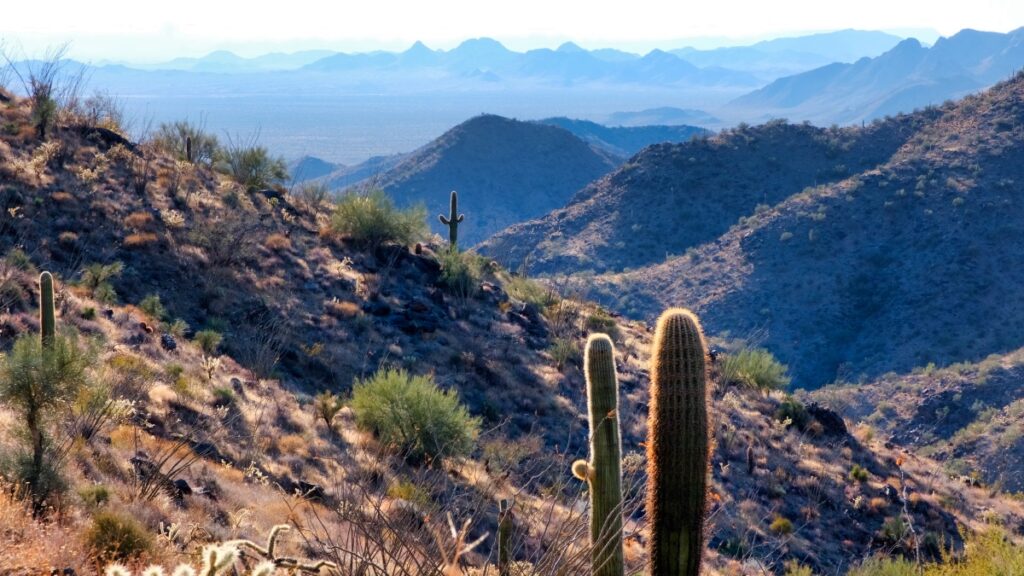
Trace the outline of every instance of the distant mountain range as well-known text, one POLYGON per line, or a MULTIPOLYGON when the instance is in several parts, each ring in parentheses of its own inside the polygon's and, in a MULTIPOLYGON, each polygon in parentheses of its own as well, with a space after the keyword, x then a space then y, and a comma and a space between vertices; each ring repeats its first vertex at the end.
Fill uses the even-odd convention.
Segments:
POLYGON ((766 81, 798 73, 836 62, 853 62, 861 58, 877 56, 891 49, 903 39, 898 36, 876 31, 861 31, 852 29, 797 37, 782 38, 764 41, 748 46, 727 47, 710 50, 687 48, 672 50, 672 53, 698 66, 705 67, 715 66, 750 73, 766 81))
POLYGON ((940 38, 930 49, 914 39, 904 40, 890 50, 874 58, 863 58, 851 63, 834 63, 799 74, 779 79, 764 87, 733 101, 728 108, 749 113, 756 111, 767 116, 780 116, 826 123, 849 123, 872 119, 954 99, 982 89, 1008 77, 1024 65, 1024 27, 1005 34, 964 30, 948 38, 940 38))

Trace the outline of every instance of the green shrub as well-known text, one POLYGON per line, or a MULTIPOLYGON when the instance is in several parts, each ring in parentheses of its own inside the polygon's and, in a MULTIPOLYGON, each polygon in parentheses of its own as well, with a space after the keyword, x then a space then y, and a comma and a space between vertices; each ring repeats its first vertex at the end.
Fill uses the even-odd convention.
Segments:
POLYGON ((547 351, 551 355, 555 362, 558 370, 562 370, 568 362, 578 362, 581 358, 581 351, 579 345, 574 339, 566 338, 555 338, 547 351))
POLYGON ((272 157, 267 149, 256 144, 256 137, 244 142, 238 142, 230 141, 222 153, 224 165, 228 174, 238 183, 251 190, 265 188, 284 182, 288 177, 287 168, 283 159, 279 157, 272 157))
POLYGON ((477 293, 487 265, 489 260, 472 252, 459 252, 451 250, 445 250, 439 256, 441 271, 439 278, 440 285, 449 293, 464 301, 474 297, 477 293))
POLYGON ((35 268, 28 254, 21 249, 17 248, 11 248, 5 257, 5 263, 10 266, 16 269, 27 272, 34 272, 35 268))
POLYGON ((3 464, 8 475, 29 486, 34 507, 38 512, 50 494, 63 489, 60 473, 61 460, 50 448, 50 425, 88 383, 87 371, 93 361, 92 351, 81 347, 75 333, 57 334, 50 347, 44 348, 37 334, 26 334, 18 339, 9 353, 0 357, 0 401, 19 413, 19 423, 24 426, 25 450, 8 456, 3 464))
POLYGON ((769 529, 774 533, 778 535, 787 535, 792 533, 794 529, 792 522, 788 519, 781 516, 776 516, 770 525, 769 529))
POLYGON ((373 432, 383 444, 403 454, 412 462, 431 461, 446 457, 462 456, 470 452, 479 433, 480 420, 471 416, 465 407, 461 405, 455 390, 439 390, 431 376, 413 376, 403 370, 387 368, 377 372, 372 378, 358 381, 354 386, 351 405, 358 425, 363 429, 373 432))
POLYGON ((86 266, 81 273, 81 284, 90 291, 94 298, 98 301, 109 304, 116 302, 117 295, 111 283, 112 279, 118 277, 123 271, 123 264, 118 261, 109 264, 92 263, 86 266))
POLYGON ((853 464, 851 468, 848 476, 851 482, 856 482, 863 483, 868 480, 870 475, 868 471, 864 468, 857 464, 853 464))
POLYGON ((945 557, 943 563, 926 564, 919 570, 911 560, 876 557, 869 559, 849 572, 849 576, 995 576, 1024 574, 1024 548, 1008 537, 1002 529, 993 528, 983 532, 965 535, 965 543, 963 557, 956 558, 945 557))
POLYGON ((211 356, 216 354, 221 343, 222 343, 223 337, 221 333, 207 328, 196 333, 194 337, 193 342, 201 348, 206 355, 211 356))
POLYGON ((167 315, 167 311, 162 302, 158 294, 150 294, 142 299, 138 304, 138 308, 140 309, 153 319, 159 321, 164 319, 167 315))
POLYGON ((410 245, 427 237, 426 210, 424 206, 417 206, 403 210, 396 208, 393 202, 382 190, 375 189, 367 192, 350 192, 341 197, 337 202, 331 217, 330 228, 333 233, 349 237, 354 242, 372 247, 391 242, 406 245, 410 245))
POLYGON ((187 322, 179 318, 162 326, 163 330, 177 338, 183 338, 190 328, 187 322))
POLYGON ((733 353, 727 354, 721 364, 721 378, 723 383, 727 385, 739 385, 767 392, 773 390, 783 389, 790 383, 790 379, 787 375, 787 367, 776 360, 770 352, 764 349, 753 349, 745 348, 733 353))
POLYGON ((803 404, 798 400, 791 396, 787 396, 780 404, 775 413, 775 419, 780 422, 784 422, 788 419, 798 430, 804 430, 811 419, 803 404))
POLYGON ((130 517, 110 511, 101 511, 94 516, 92 526, 86 531, 85 538, 88 547, 96 558, 102 561, 116 561, 134 558, 151 550, 153 545, 151 536, 143 527, 130 517))
POLYGON ((161 124, 154 137, 154 142, 166 152, 181 160, 186 160, 186 139, 191 138, 193 155, 192 162, 196 164, 204 164, 210 166, 219 158, 221 152, 217 137, 202 130, 202 128, 187 121, 177 121, 170 124, 165 123, 161 124))
POLYGON ((619 334, 617 322, 605 310, 600 308, 587 317, 585 324, 587 331, 593 333, 604 333, 613 339, 617 339, 619 334))
POLYGON ((86 307, 80 312, 80 317, 85 320, 90 321, 95 320, 96 316, 96 309, 93 307, 86 307))
POLYGON ((511 276, 505 285, 506 291, 511 297, 526 303, 534 305, 541 309, 545 309, 549 306, 556 303, 559 298, 557 293, 552 289, 524 275, 517 274, 511 276))
POLYGON ((316 395, 314 402, 314 407, 316 415, 324 421, 329 430, 333 430, 333 421, 335 417, 344 405, 341 399, 333 393, 329 391, 324 391, 316 395))
POLYGON ((218 387, 213 390, 214 402, 214 406, 227 406, 234 402, 235 396, 234 391, 228 387, 218 387))
POLYGON ((104 485, 88 485, 78 489, 77 492, 82 501, 90 508, 96 508, 101 506, 108 502, 110 498, 110 490, 104 485))

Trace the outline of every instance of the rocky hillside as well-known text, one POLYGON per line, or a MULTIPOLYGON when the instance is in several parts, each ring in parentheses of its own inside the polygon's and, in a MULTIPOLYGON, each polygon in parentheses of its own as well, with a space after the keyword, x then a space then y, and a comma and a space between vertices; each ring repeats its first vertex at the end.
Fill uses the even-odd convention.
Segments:
MULTIPOLYGON (((517 121, 491 115, 482 115, 461 124, 372 179, 401 205, 426 204, 432 212, 444 211, 450 190, 460 192, 460 209, 476 216, 465 223, 461 237, 468 246, 516 222, 535 218, 565 204, 574 192, 613 169, 620 160, 587 144, 566 130, 552 126, 517 121)), ((442 225, 432 222, 436 232, 442 232, 442 225)))
MULTIPOLYGON (((292 555, 335 560, 346 575, 361 573, 384 555, 393 574, 432 573, 441 554, 432 538, 446 512, 471 521, 470 540, 489 534, 464 563, 477 569, 494 560, 495 502, 503 497, 515 501, 515 558, 545 566, 539 573, 580 573, 586 554, 582 488, 569 478, 568 464, 586 449, 585 398, 578 349, 588 330, 612 332, 619 348, 627 484, 642 483, 649 334, 647 325, 613 318, 590 303, 564 299, 482 260, 468 289, 451 290, 432 246, 382 245, 373 249, 332 232, 325 206, 308 204, 276 188, 245 188, 205 166, 188 164, 148 143, 137 145, 106 129, 66 123, 41 142, 32 127, 27 102, 15 101, 0 107, 0 210, 0 348, 7 354, 16 337, 37 332, 37 270, 53 270, 58 281, 58 323, 96 343, 92 372, 132 405, 81 435, 78 425, 52 431, 72 437, 63 469, 69 487, 52 512, 35 521, 20 499, 5 490, 0 500, 0 526, 6 542, 0 572, 27 575, 66 567, 78 574, 99 573, 98 547, 122 529, 134 533, 128 564, 192 560, 206 542, 243 537, 261 540, 271 526, 285 522, 296 530, 282 545, 292 555), (357 422, 360 414, 349 405, 324 422, 312 394, 333 390, 347 403, 353 382, 390 365, 431 378, 481 418, 483 432, 467 456, 425 466, 408 462, 357 422), (208 329, 224 335, 219 345, 199 335, 208 329), (93 267, 121 262, 120 273, 93 267)), ((945 541, 957 545, 959 526, 980 527, 984 513, 1016 527, 1024 515, 1019 503, 944 480, 931 460, 893 452, 864 435, 851 435, 833 413, 740 389, 719 387, 713 395, 716 443, 708 563, 713 574, 782 573, 784 561, 799 562, 825 574, 842 573, 870 552, 910 553, 895 517, 913 518, 929 556, 945 541), (909 495, 906 514, 897 491, 905 486, 909 495)), ((642 508, 629 508, 627 564, 642 566, 645 543, 642 508)), ((1 405, 0 448, 5 454, 20 442, 15 407, 1 405)))
POLYGON ((775 122, 756 127, 742 127, 679 144, 659 144, 643 150, 616 171, 580 190, 568 204, 539 219, 513 225, 482 243, 479 249, 514 268, 526 262, 531 272, 561 274, 585 271, 606 272, 647 266, 681 254, 726 232, 738 219, 775 204, 813 185, 839 181, 884 162, 924 123, 925 115, 898 117, 863 128, 828 129, 775 122))
POLYGON ((792 368, 798 386, 812 388, 839 379, 856 380, 861 374, 871 378, 891 370, 903 372, 932 363, 942 366, 1012 350, 1024 344, 1017 326, 1022 311, 1022 215, 1018 196, 1024 147, 1024 76, 1019 76, 989 91, 917 116, 922 126, 882 164, 840 181, 806 190, 743 219, 722 236, 654 267, 605 278, 604 296, 621 308, 648 315, 667 302, 681 302, 700 310, 710 329, 742 337, 756 331, 765 336, 765 344, 792 368))

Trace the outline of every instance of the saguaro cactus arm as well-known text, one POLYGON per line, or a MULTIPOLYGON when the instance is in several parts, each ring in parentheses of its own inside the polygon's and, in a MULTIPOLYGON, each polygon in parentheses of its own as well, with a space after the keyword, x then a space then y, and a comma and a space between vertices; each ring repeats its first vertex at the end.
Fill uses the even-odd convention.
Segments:
POLYGON ((40 295, 40 310, 41 342, 44 348, 52 346, 55 339, 56 324, 55 317, 54 280, 50 272, 42 272, 39 279, 40 295))

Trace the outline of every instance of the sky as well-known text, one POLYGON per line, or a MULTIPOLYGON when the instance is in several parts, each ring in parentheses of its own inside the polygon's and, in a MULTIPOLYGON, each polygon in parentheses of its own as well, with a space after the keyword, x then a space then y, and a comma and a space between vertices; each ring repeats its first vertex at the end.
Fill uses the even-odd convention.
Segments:
POLYGON ((287 0, 173 0, 47 0, 43 3, 5 0, 0 19, 0 37, 6 46, 30 56, 42 55, 48 46, 71 42, 70 56, 86 61, 156 62, 179 56, 198 56, 223 48, 248 57, 279 50, 329 49, 343 51, 402 50, 419 39, 432 48, 449 49, 468 38, 490 36, 517 50, 555 46, 570 39, 586 48, 612 47, 642 52, 655 48, 671 49, 689 45, 705 48, 746 43, 774 37, 849 28, 882 30, 932 41, 936 33, 948 36, 964 28, 1004 32, 1024 25, 1024 0, 970 0, 912 0, 623 0, 613 3, 602 0, 287 0))

